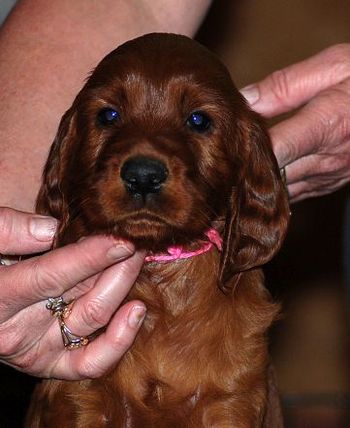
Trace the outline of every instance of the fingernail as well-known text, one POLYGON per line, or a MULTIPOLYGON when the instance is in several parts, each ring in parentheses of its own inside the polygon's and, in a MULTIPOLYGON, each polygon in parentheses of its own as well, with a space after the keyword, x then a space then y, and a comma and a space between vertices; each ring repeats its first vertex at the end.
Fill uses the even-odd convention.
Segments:
POLYGON ((241 93, 245 98, 251 106, 255 104, 259 99, 260 98, 260 94, 257 86, 255 85, 250 85, 240 90, 241 93))
POLYGON ((110 248, 107 253, 108 257, 116 261, 124 259, 127 257, 131 256, 134 252, 134 250, 131 246, 126 243, 119 243, 110 248))
POLYGON ((145 317, 146 313, 146 308, 141 306, 135 306, 130 312, 128 318, 128 323, 131 328, 138 328, 142 323, 145 317))
POLYGON ((40 241, 51 241, 56 233, 57 225, 58 224, 57 220, 51 217, 43 216, 33 216, 30 221, 29 226, 29 230, 31 235, 35 238, 40 241))

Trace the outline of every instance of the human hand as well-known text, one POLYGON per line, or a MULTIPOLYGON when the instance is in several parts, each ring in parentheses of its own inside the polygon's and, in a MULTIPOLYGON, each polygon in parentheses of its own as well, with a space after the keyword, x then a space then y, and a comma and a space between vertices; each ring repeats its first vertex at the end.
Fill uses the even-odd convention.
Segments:
MULTIPOLYGON (((52 251, 38 257, 33 257, 9 266, 0 266, 0 361, 26 373, 42 377, 52 377, 66 379, 94 378, 100 376, 114 365, 121 357, 132 343, 145 314, 144 304, 139 301, 131 301, 118 308, 136 279, 143 262, 143 254, 135 252, 131 244, 119 241, 111 237, 100 237, 94 236, 52 251), (64 295, 65 302, 75 299, 75 303, 67 322, 74 333, 83 336, 92 334, 96 330, 109 324, 106 331, 85 347, 69 351, 64 348, 58 322, 46 308, 46 298, 64 295)), ((23 213, 6 208, 0 208, 0 253, 5 254, 26 254, 48 250, 51 245, 57 222, 52 218, 23 213)))
POLYGON ((333 46, 306 60, 273 73, 261 81, 245 88, 241 91, 254 110, 269 118, 302 107, 289 118, 272 127, 270 133, 274 150, 280 167, 285 167, 289 194, 292 202, 333 192, 350 181, 350 43, 333 46))

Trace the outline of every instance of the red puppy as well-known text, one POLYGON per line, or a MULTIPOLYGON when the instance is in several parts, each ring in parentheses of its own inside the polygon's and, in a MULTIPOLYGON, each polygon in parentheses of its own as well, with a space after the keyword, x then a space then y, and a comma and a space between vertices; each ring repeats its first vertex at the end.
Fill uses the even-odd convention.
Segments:
POLYGON ((267 134, 258 116, 248 108, 225 68, 214 55, 194 41, 183 36, 167 34, 149 34, 124 44, 103 59, 89 79, 62 120, 44 172, 43 184, 38 199, 38 212, 57 217, 62 222, 56 245, 67 244, 89 234, 112 234, 126 239, 149 252, 148 260, 128 298, 144 300, 148 310, 144 324, 133 346, 113 371, 102 378, 80 382, 47 380, 37 389, 28 418, 28 427, 92 428, 169 427, 280 427, 280 417, 269 408, 267 331, 278 312, 263 284, 263 275, 258 267, 270 260, 280 247, 287 228, 289 210, 285 191, 267 134))

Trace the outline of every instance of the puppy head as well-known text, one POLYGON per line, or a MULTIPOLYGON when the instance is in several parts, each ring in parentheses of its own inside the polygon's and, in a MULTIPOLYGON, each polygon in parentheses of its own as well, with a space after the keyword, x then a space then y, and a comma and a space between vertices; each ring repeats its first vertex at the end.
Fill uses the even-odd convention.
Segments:
POLYGON ((267 261, 280 245, 287 224, 288 206, 268 137, 255 113, 250 111, 234 85, 226 69, 214 55, 194 41, 183 36, 167 34, 150 34, 125 43, 102 60, 76 98, 72 106, 63 117, 45 168, 43 183, 38 199, 38 212, 51 214, 61 221, 58 243, 65 243, 87 234, 96 233, 115 234, 131 241, 140 247, 156 250, 175 244, 186 244, 203 237, 203 233, 215 223, 223 221, 224 249, 222 258, 221 277, 223 282, 236 273, 267 261))

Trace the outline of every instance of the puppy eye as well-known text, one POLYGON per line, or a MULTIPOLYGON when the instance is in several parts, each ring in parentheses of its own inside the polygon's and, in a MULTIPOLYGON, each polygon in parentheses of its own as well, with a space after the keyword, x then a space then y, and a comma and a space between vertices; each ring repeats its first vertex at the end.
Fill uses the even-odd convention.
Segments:
POLYGON ((203 113, 201 112, 193 112, 188 118, 186 124, 192 129, 198 132, 203 132, 207 130, 210 126, 211 122, 210 118, 203 113))
POLYGON ((110 108, 104 108, 98 112, 98 120, 99 124, 104 126, 109 125, 117 121, 120 117, 120 115, 118 111, 114 109, 110 108))

